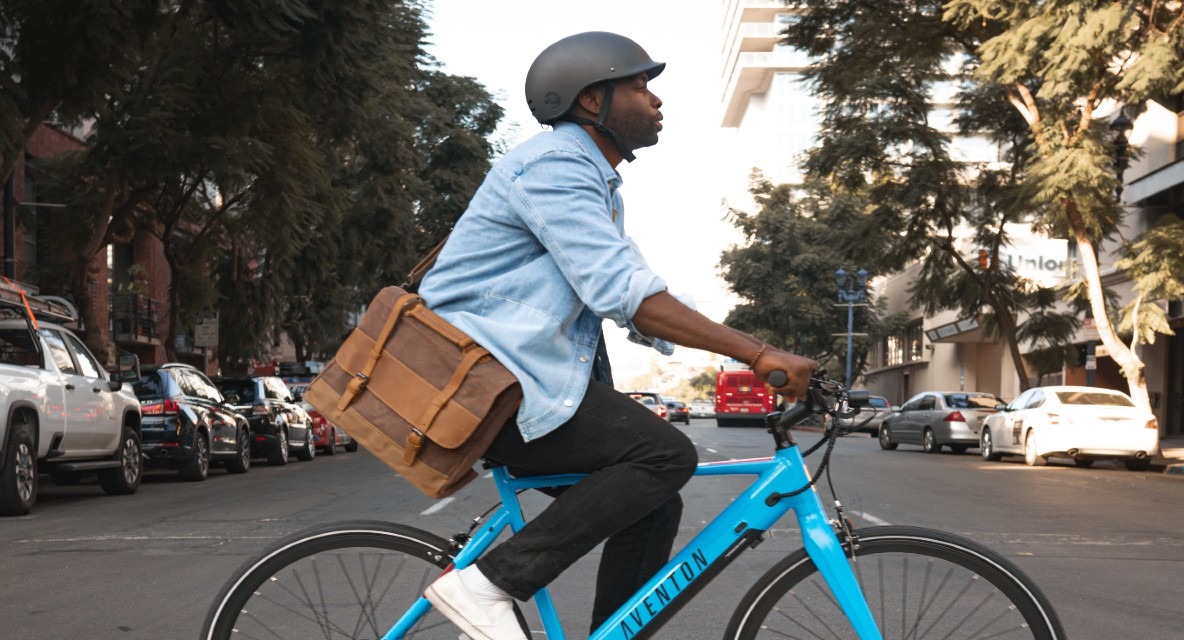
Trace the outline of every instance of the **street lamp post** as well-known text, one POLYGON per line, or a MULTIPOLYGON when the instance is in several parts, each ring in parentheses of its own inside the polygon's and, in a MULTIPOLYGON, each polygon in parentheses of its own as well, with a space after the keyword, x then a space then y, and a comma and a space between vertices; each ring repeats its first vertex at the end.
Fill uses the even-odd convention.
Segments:
POLYGON ((863 306, 866 295, 866 285, 868 277, 867 271, 861 268, 856 274, 855 279, 849 281, 848 274, 842 267, 835 271, 835 276, 838 292, 838 300, 847 306, 848 311, 847 326, 846 372, 845 383, 848 389, 852 385, 852 378, 853 332, 854 315, 853 310, 856 305, 863 306))

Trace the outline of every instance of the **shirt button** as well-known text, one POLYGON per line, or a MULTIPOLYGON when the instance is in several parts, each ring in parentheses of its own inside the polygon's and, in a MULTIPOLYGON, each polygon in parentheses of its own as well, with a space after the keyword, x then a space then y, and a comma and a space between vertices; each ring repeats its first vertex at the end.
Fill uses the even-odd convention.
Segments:
POLYGON ((580 356, 579 360, 581 363, 585 363, 589 361, 589 358, 586 356, 580 356))
POLYGON ((564 406, 569 407, 574 406, 574 402, 570 399, 566 399, 568 400, 564 400, 564 406))

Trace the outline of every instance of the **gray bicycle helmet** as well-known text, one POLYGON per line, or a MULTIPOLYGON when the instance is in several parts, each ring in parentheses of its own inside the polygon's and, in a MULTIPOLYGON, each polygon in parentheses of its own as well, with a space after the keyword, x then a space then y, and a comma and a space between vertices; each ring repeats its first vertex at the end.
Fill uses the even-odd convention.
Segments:
POLYGON ((569 110, 581 90, 595 83, 632 77, 643 72, 651 79, 660 74, 667 65, 652 60, 643 48, 631 39, 614 33, 594 31, 573 35, 559 40, 540 53, 529 69, 525 85, 527 101, 533 115, 540 124, 551 125, 569 110))

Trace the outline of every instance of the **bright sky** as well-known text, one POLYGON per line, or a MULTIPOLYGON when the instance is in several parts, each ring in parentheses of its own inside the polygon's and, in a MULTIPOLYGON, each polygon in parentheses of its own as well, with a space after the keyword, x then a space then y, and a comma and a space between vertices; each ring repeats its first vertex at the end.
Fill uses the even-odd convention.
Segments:
MULTIPOLYGON (((664 72, 649 85, 663 101, 663 128, 658 145, 637 151, 637 160, 617 166, 624 180, 623 193, 626 204, 626 232, 637 242, 653 269, 666 280, 672 292, 692 295, 702 313, 721 321, 734 303, 717 276, 720 252, 738 239, 736 230, 724 220, 723 189, 716 150, 724 133, 719 127, 721 10, 719 3, 691 3, 662 0, 604 0, 579 7, 550 0, 437 0, 428 20, 432 53, 450 74, 474 77, 490 91, 506 111, 506 139, 511 145, 541 130, 527 108, 523 89, 527 70, 539 52, 551 43, 574 33, 597 30, 616 32, 637 41, 656 60, 668 63, 664 72)), ((650 355, 658 353, 624 341, 624 332, 606 323, 606 332, 616 380, 623 384, 650 367, 650 355)), ((703 354, 679 348, 674 356, 690 360, 703 354)))

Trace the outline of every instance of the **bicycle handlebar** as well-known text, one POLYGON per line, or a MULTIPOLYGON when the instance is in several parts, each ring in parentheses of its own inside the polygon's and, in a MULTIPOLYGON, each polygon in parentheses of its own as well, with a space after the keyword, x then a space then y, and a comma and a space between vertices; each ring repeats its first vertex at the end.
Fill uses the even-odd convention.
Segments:
MULTIPOLYGON (((852 416, 868 403, 869 394, 867 390, 850 391, 840 381, 830 379, 825 371, 819 370, 812 375, 806 397, 780 414, 777 421, 780 426, 789 427, 799 423, 812 413, 827 413, 834 417, 845 416, 852 416)), ((788 383, 788 376, 784 371, 774 370, 766 378, 767 382, 774 387, 780 387, 788 383)))

